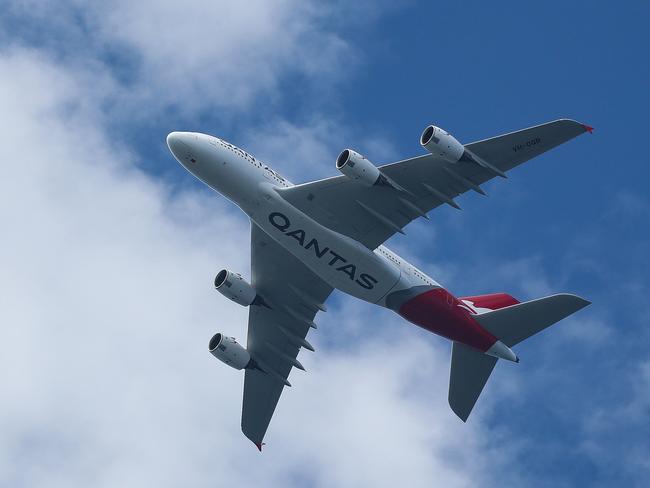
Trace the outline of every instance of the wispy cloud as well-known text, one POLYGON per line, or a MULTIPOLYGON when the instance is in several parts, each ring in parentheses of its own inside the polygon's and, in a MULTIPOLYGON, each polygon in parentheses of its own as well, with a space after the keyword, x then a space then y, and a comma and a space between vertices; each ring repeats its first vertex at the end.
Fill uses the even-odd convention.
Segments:
MULTIPOLYGON (((0 183, 0 221, 5 231, 0 245, 3 279, 0 292, 0 337, 5 347, 0 359, 0 484, 11 486, 238 485, 327 486, 544 485, 559 479, 546 466, 583 456, 596 466, 604 462, 634 481, 647 473, 647 363, 639 361, 647 334, 629 332, 607 319, 615 314, 624 326, 625 299, 643 307, 648 285, 640 278, 619 283, 614 306, 599 293, 603 308, 525 346, 522 365, 499 365, 468 425, 461 424, 446 404, 449 344, 399 320, 394 314, 339 296, 313 336, 316 354, 300 353, 309 373, 294 372, 270 428, 268 449, 261 456, 239 432, 241 375, 218 364, 206 351, 207 340, 217 329, 240 338, 245 336, 246 310, 215 295, 210 287, 214 271, 223 266, 248 274, 248 221, 229 204, 192 184, 161 178, 162 167, 175 164, 170 155, 155 162, 151 147, 164 148, 163 136, 148 137, 165 117, 229 131, 243 120, 252 122, 239 142, 296 180, 331 174, 336 151, 352 144, 380 163, 400 156, 384 134, 366 135, 345 111, 299 108, 290 114, 278 109, 295 96, 284 89, 297 79, 313 93, 342 81, 358 67, 359 55, 340 29, 328 28, 343 16, 338 5, 286 2, 235 5, 230 3, 114 2, 89 6, 81 2, 8 2, 1 33, 0 72, 9 73, 0 86, 0 152, 6 168, 0 183), (620 445, 623 436, 631 454, 624 459, 606 445, 620 445), (564 438, 548 434, 560 424, 564 438), (157 165, 154 171, 142 171, 143 162, 157 165), (623 336, 625 355, 614 347, 623 336), (594 376, 603 380, 600 394, 594 376)), ((451 257, 430 253, 463 229, 464 222, 441 218, 434 222, 414 224, 412 235, 428 232, 419 242, 396 241, 397 247, 446 284, 471 292, 510 291, 524 299, 555 291, 573 275, 552 276, 543 257, 523 251, 514 257, 497 251, 496 234, 451 257)), ((647 215, 647 202, 639 195, 623 193, 618 214, 647 215)), ((374 5, 363 19, 377 18, 374 5)))
POLYGON ((350 48, 335 31, 323 28, 334 16, 333 8, 313 2, 279 1, 274 2, 256 1, 243 4, 194 0, 188 2, 154 1, 133 2, 118 0, 92 4, 43 0, 30 2, 9 1, 4 28, 12 42, 35 44, 68 65, 94 70, 107 68, 113 76, 117 91, 110 110, 121 117, 140 120, 170 109, 187 117, 212 111, 251 109, 253 100, 262 105, 272 105, 282 98, 281 83, 288 76, 303 77, 312 83, 339 78, 339 66, 355 62, 350 48))
MULTIPOLYGON (((467 472, 455 469, 453 463, 469 465, 464 441, 470 434, 447 410, 445 396, 438 394, 446 380, 446 356, 430 343, 397 337, 394 331, 380 331, 373 337, 338 353, 333 348, 305 361, 311 372, 294 377, 295 388, 286 392, 272 427, 272 446, 261 458, 239 431, 240 375, 217 364, 205 349, 206 341, 216 329, 242 338, 245 333, 246 311, 215 296, 210 287, 213 270, 222 264, 245 272, 249 255, 238 236, 247 241, 248 225, 242 217, 229 214, 227 203, 193 190, 171 192, 169 186, 134 166, 135 152, 114 148, 94 85, 69 66, 60 66, 32 49, 14 48, 0 57, 0 70, 14 74, 0 89, 0 111, 12 114, 0 131, 2 159, 12 161, 1 183, 1 220, 12 231, 3 239, 2 340, 13 346, 0 357, 4 400, 0 406, 2 431, 0 477, 12 486, 131 485, 214 485, 215 477, 230 484, 289 484, 305 478, 320 486, 353 486, 373 478, 379 485, 409 478, 415 486, 442 480, 453 486, 465 486, 484 474, 480 465, 467 472), (431 430, 419 426, 434 423, 436 410, 449 420, 431 430), (392 457, 393 461, 377 467, 377 456, 392 457), (257 469, 243 469, 253 458, 257 469), (423 394, 412 393, 416 382, 423 394)), ((349 304, 343 310, 356 312, 360 322, 356 329, 367 326, 363 305, 349 304)), ((480 446, 481 428, 479 423, 471 435, 480 446)), ((335 321, 318 333, 336 334, 335 321)), ((339 321, 354 325, 354 317, 339 315, 339 321)))

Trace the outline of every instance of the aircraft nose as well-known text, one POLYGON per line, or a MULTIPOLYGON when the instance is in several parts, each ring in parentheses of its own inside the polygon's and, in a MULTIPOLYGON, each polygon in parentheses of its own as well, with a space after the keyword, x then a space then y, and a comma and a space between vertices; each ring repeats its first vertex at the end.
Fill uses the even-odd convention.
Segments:
POLYGON ((190 145, 186 142, 187 138, 186 133, 180 132, 170 132, 166 138, 167 144, 170 150, 175 157, 180 160, 185 158, 190 149, 190 145))
POLYGON ((170 150, 176 159, 184 166, 189 169, 189 166, 194 166, 197 162, 198 157, 196 152, 197 148, 196 142, 198 137, 195 133, 187 132, 175 132, 168 134, 167 139, 167 143, 170 150))

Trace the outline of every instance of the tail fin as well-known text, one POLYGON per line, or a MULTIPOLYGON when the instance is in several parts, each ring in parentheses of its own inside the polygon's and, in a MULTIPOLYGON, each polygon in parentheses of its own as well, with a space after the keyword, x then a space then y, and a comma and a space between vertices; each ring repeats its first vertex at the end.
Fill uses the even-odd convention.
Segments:
POLYGON ((495 293, 491 294, 474 296, 460 297, 459 300, 471 307, 479 313, 502 308, 520 303, 517 299, 506 293, 495 293))
MULTIPOLYGON (((571 294, 560 294, 517 304, 496 310, 473 316, 481 325, 508 346, 513 346, 590 304, 587 300, 571 294)), ((468 418, 496 363, 497 359, 463 344, 454 342, 452 352, 449 394, 449 403, 453 411, 465 422, 468 418)))

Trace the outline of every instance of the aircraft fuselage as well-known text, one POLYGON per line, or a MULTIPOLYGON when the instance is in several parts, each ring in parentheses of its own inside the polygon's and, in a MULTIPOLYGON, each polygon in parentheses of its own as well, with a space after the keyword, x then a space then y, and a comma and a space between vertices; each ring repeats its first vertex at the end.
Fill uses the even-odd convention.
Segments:
MULTIPOLYGON (((382 245, 373 251, 353 239, 324 226, 301 211, 282 197, 282 190, 293 185, 258 159, 230 143, 209 135, 186 132, 173 132, 168 137, 168 144, 175 157, 193 175, 240 207, 252 221, 329 285, 355 297, 393 310, 414 324, 455 341, 459 341, 493 355, 504 357, 503 349, 494 347, 498 339, 481 327, 471 316, 476 312, 469 303, 459 301, 434 280, 382 245)), ((514 360, 515 356, 508 349, 504 358, 514 360)))

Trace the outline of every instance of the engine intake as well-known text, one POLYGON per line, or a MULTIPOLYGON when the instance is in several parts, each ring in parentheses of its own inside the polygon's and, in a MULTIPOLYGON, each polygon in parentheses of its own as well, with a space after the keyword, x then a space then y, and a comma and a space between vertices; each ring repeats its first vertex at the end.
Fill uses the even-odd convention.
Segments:
POLYGON ((362 155, 350 149, 346 149, 341 152, 336 161, 336 166, 339 171, 352 180, 369 187, 376 185, 382 180, 380 171, 375 165, 362 155))
POLYGON ((257 294, 254 288, 239 274, 226 269, 223 269, 216 275, 214 283, 216 289, 223 295, 235 302, 243 306, 249 306, 255 301, 257 294))
POLYGON ((251 366, 252 362, 250 353, 243 347, 232 337, 225 336, 221 333, 216 333, 211 339, 209 343, 209 350, 211 354, 224 363, 238 370, 244 369, 251 366))
POLYGON ((450 134, 441 128, 431 125, 429 125, 423 132, 420 138, 420 144, 433 155, 441 158, 450 163, 456 163, 462 158, 465 151, 464 146, 450 134))

